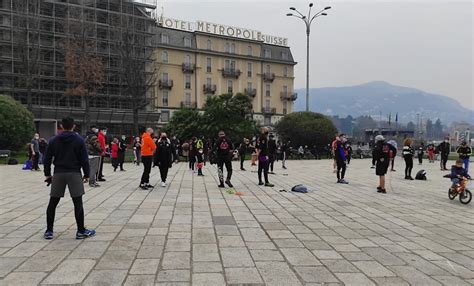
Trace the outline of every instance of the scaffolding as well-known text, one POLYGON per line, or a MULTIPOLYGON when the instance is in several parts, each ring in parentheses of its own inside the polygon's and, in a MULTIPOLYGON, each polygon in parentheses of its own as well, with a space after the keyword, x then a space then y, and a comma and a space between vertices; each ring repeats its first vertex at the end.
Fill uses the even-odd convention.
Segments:
MULTIPOLYGON (((87 36, 89 41, 94 44, 93 48, 95 53, 102 60, 105 74, 103 85, 91 99, 91 117, 95 124, 107 125, 112 132, 118 134, 125 133, 130 134, 131 130, 126 130, 130 124, 131 104, 125 95, 127 87, 121 76, 122 61, 118 47, 121 32, 117 29, 127 20, 127 25, 131 24, 135 36, 140 39, 137 49, 152 51, 152 26, 156 24, 151 12, 156 8, 155 0, 136 1, 132 0, 0 0, 0 94, 9 95, 24 104, 28 104, 28 94, 31 94, 32 110, 36 119, 59 119, 66 114, 75 114, 80 124, 83 119, 84 103, 81 97, 64 95, 68 84, 65 77, 65 67, 64 42, 67 37, 67 22, 80 12, 83 21, 94 27, 87 36), (27 53, 22 52, 21 45, 27 53), (21 3, 27 5, 22 7, 21 3)), ((156 125, 160 115, 150 106, 143 108, 139 125, 156 125)))

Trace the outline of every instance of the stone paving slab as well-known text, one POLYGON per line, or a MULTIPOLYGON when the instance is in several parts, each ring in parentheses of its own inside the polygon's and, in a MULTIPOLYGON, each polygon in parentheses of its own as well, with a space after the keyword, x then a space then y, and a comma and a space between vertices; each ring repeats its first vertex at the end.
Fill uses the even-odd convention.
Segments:
POLYGON ((75 222, 72 202, 68 195, 58 204, 55 227, 55 239, 46 242, 42 237, 45 227, 45 212, 49 197, 41 172, 21 171, 19 166, 0 166, 0 285, 46 285, 50 284, 115 285, 367 285, 474 285, 474 203, 466 206, 446 198, 450 180, 443 179, 436 163, 421 166, 428 171, 428 181, 404 181, 401 159, 397 159, 398 172, 390 172, 387 177, 388 195, 375 193, 377 180, 368 160, 353 160, 347 171, 348 186, 336 184, 330 161, 288 161, 289 170, 276 169, 276 175, 270 175, 274 188, 256 186, 256 168, 250 168, 245 172, 234 170, 233 183, 240 196, 229 193, 217 187, 217 174, 215 166, 206 166, 202 178, 187 169, 187 164, 177 164, 170 170, 168 188, 158 186, 159 174, 157 169, 152 170, 151 182, 157 186, 149 192, 137 188, 142 168, 126 163, 126 172, 113 172, 110 165, 105 166, 106 181, 97 189, 86 188, 84 200, 87 226, 97 228, 96 237, 83 241, 74 240, 75 222), (300 183, 307 185, 313 191, 307 194, 290 193, 291 187, 300 183))

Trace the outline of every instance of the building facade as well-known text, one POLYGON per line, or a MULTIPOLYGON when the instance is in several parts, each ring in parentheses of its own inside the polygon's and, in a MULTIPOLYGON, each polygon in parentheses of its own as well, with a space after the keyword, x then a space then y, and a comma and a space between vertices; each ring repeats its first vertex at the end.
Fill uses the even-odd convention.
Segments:
MULTIPOLYGON (((38 130, 46 136, 54 132, 57 121, 66 116, 73 116, 84 133, 84 122, 85 108, 84 99, 79 96, 69 96, 64 94, 70 83, 66 82, 64 41, 68 35, 66 26, 69 20, 76 17, 90 27, 87 36, 88 45, 92 46, 92 53, 101 59, 104 69, 104 83, 90 101, 90 123, 108 127, 111 134, 132 134, 132 114, 130 101, 125 94, 127 87, 121 77, 121 59, 118 44, 120 33, 118 29, 126 18, 137 38, 143 39, 137 47, 141 49, 152 49, 152 27, 156 25, 151 13, 155 6, 132 0, 0 0, 0 94, 9 95, 26 105, 27 101, 27 94, 31 92, 32 108, 38 130), (28 80, 32 83, 29 88, 25 84, 28 80), (29 39, 28 43, 23 42, 25 38, 29 39)), ((150 105, 141 110, 138 123, 143 126, 153 126, 159 119, 159 113, 150 105)))
POLYGON ((175 111, 183 107, 202 109, 208 96, 214 96, 230 93, 243 93, 252 98, 253 112, 252 117, 261 125, 273 126, 284 115, 293 111, 293 104, 297 96, 294 92, 294 68, 295 64, 289 47, 268 44, 261 40, 247 39, 229 36, 224 33, 218 34, 193 30, 188 22, 172 20, 179 29, 166 27, 161 19, 155 29, 155 61, 159 68, 159 79, 154 94, 155 101, 154 106, 161 114, 160 123, 165 124, 175 111))

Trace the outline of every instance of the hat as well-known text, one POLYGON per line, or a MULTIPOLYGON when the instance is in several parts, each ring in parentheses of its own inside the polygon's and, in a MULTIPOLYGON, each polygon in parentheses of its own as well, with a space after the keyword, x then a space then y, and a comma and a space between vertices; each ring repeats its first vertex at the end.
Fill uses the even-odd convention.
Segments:
POLYGON ((375 138, 376 143, 377 142, 386 140, 385 139, 382 135, 377 135, 375 138))

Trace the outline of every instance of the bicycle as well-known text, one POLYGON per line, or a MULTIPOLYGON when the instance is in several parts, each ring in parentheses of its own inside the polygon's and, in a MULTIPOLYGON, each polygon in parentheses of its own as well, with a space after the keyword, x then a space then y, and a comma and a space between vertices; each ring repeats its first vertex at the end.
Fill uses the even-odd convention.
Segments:
POLYGON ((459 199, 462 204, 469 204, 472 199, 472 193, 468 190, 466 186, 469 179, 463 179, 458 183, 454 185, 451 186, 448 191, 448 196, 450 200, 454 200, 459 194, 459 199))

